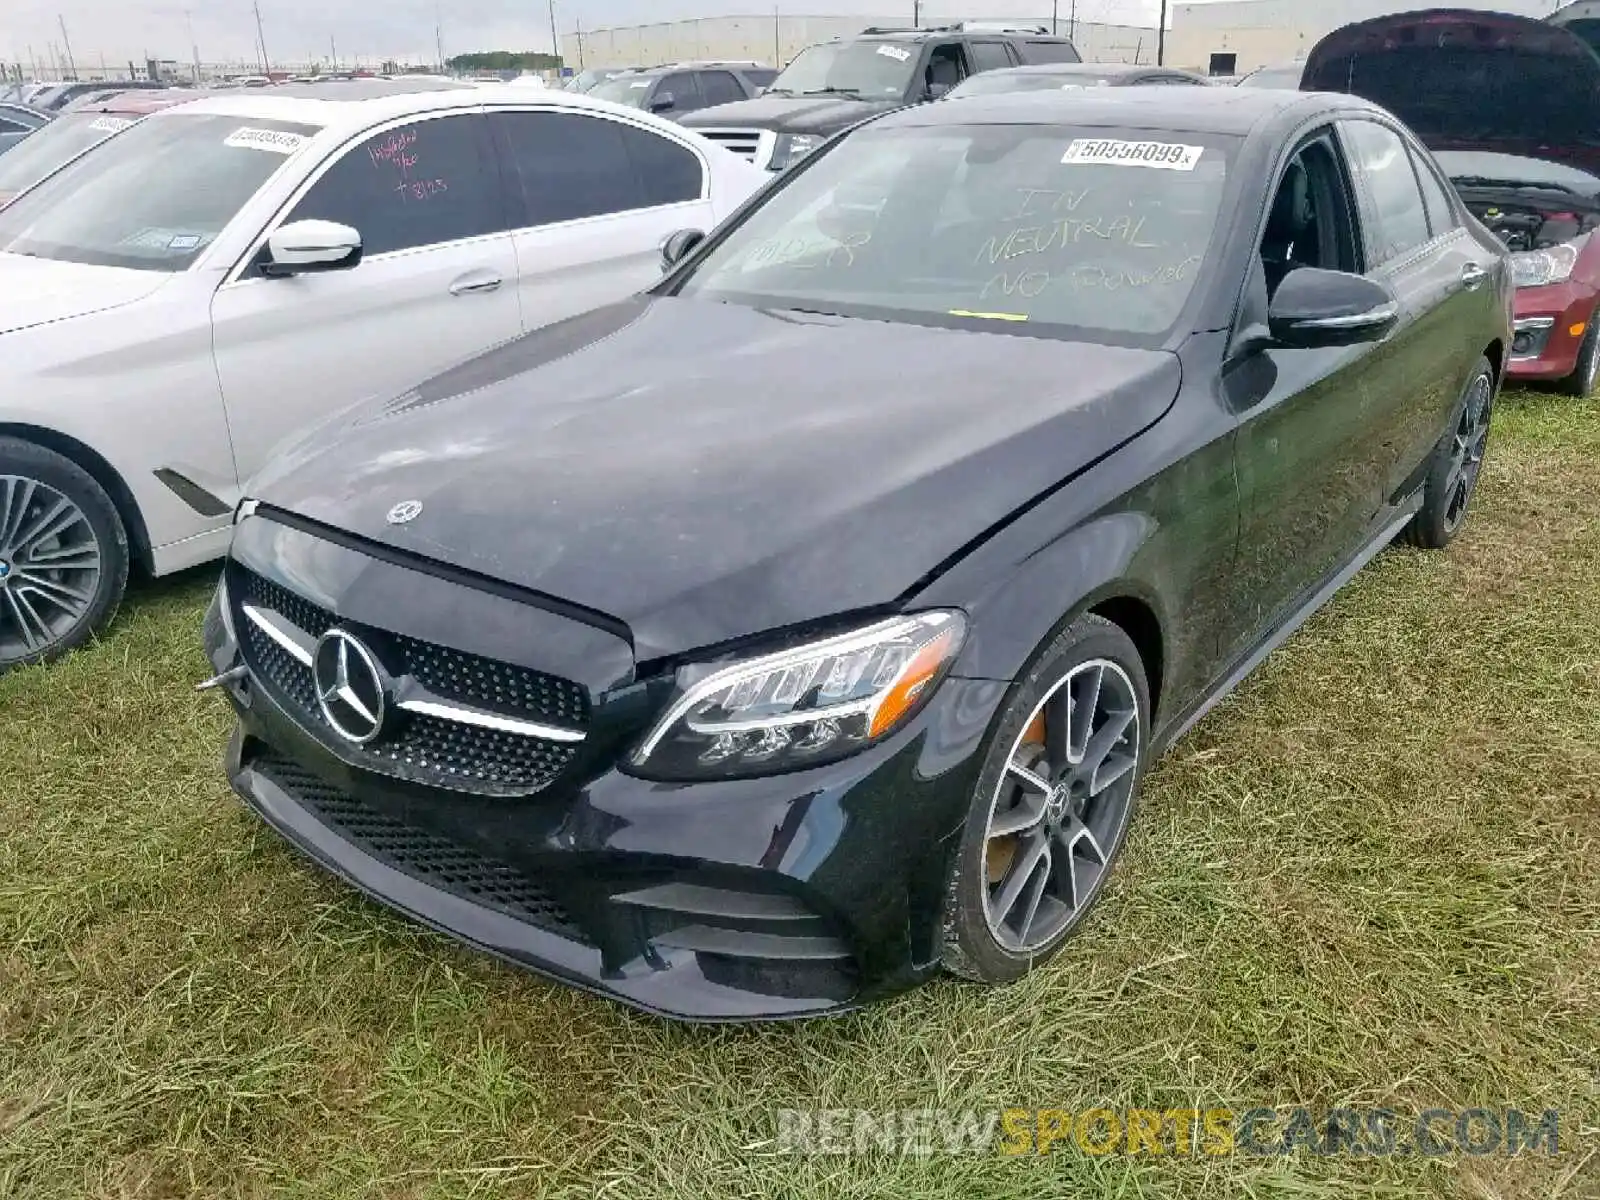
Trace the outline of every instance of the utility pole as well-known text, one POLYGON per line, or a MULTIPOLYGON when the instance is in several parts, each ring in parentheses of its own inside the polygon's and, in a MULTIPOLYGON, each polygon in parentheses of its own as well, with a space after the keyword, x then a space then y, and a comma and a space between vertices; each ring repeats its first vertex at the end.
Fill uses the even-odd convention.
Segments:
POLYGON ((552 40, 552 52, 558 61, 558 66, 563 57, 558 36, 555 0, 549 0, 549 10, 550 28, 552 40))
POLYGON ((583 32, 581 26, 581 19, 575 23, 575 32, 576 36, 578 60, 577 67, 579 71, 583 70, 585 63, 585 59, 583 37, 583 32))
POLYGON ((774 11, 774 52, 773 67, 781 72, 783 68, 781 42, 781 8, 775 4, 774 11))
POLYGON ((1069 39, 1076 42, 1077 31, 1076 30, 1076 14, 1077 0, 1071 0, 1071 4, 1069 12, 1069 39))
POLYGON ((442 20, 437 2, 435 6, 436 14, 436 24, 435 28, 436 44, 436 52, 439 68, 442 72, 445 68, 445 60, 442 47, 442 20))
POLYGON ((913 28, 920 28, 920 0, 913 0, 913 28))
POLYGON ((27 47, 30 63, 30 80, 38 81, 40 75, 38 61, 32 46, 30 43, 27 47))
POLYGON ((1160 17, 1158 28, 1157 57, 1157 66, 1164 65, 1165 32, 1168 10, 1168 0, 1161 0, 1160 17))
POLYGON ((63 42, 68 68, 68 78, 73 80, 77 78, 75 65, 63 16, 58 13, 58 23, 63 36, 63 42))
POLYGON ((259 4, 259 0, 255 0, 253 8, 257 30, 261 61, 264 74, 270 75, 270 62, 265 44, 259 4))
POLYGON ((334 36, 330 32, 330 60, 333 70, 337 71, 338 67, 336 44, 334 36))
POLYGON ((1058 24, 1059 6, 1059 0, 1053 0, 1052 7, 1051 33, 1054 36, 1059 34, 1058 24))
POLYGON ((185 8, 184 13, 187 32, 191 43, 192 63, 192 82, 198 87, 200 80, 200 63, 197 44, 194 34, 190 9, 185 8))

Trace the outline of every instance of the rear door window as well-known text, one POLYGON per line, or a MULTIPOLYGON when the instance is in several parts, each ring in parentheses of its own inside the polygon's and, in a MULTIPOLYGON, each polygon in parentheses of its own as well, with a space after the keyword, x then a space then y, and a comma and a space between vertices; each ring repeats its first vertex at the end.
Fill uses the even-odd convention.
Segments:
POLYGON ((1372 209, 1367 231, 1369 266, 1375 268, 1403 257, 1426 243, 1431 237, 1427 213, 1409 150, 1396 132, 1372 121, 1353 120, 1341 122, 1341 133, 1348 146, 1350 162, 1372 209))
POLYGON ((1008 48, 1004 43, 995 41, 979 41, 970 44, 969 51, 973 72, 1007 68, 1013 64, 1008 48))
POLYGON ((1026 63, 1076 63, 1082 61, 1071 44, 1065 41, 1028 40, 1023 43, 1023 58, 1026 63))
POLYGON ((745 92, 735 77, 728 71, 705 71, 700 74, 700 86, 705 107, 709 107, 737 101, 745 98, 745 92))

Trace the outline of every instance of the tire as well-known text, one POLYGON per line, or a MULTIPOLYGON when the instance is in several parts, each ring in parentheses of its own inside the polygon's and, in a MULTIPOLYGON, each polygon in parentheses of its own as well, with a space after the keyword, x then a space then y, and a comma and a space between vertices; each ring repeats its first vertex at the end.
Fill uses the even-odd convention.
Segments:
POLYGON ((1150 737, 1150 697, 1138 649, 1117 625, 1088 614, 1075 620, 1039 656, 1011 691, 990 742, 973 801, 951 869, 944 920, 943 967, 953 975, 987 983, 1010 983, 1055 954, 1092 909, 1121 851, 1136 808, 1150 737), (1074 718, 1093 695, 1090 737, 1074 718), (1097 771, 1089 771, 1091 748, 1108 750, 1097 771), (1066 768, 1050 766, 1051 757, 1069 759, 1066 768), (1010 828, 1035 819, 1037 823, 1019 833, 1010 828), (1064 734, 1069 750, 1065 756, 1056 751, 1064 734), (1039 784, 1056 784, 1047 794, 1039 784), (1031 782, 1017 768, 1033 773, 1031 782))
POLYGON ((128 582, 129 555, 126 531, 109 497, 93 477, 67 458, 33 443, 0 437, 0 675, 17 666, 52 660, 88 640, 113 618, 128 582))
POLYGON ((1561 390, 1580 399, 1586 399, 1594 392, 1596 383, 1600 381, 1600 322, 1600 308, 1590 318, 1588 330, 1581 345, 1574 373, 1561 382, 1561 390))
POLYGON ((1401 536, 1404 541, 1421 549, 1440 550, 1450 545, 1464 524, 1481 471, 1492 420, 1495 392, 1493 368, 1487 359, 1480 359, 1453 414, 1449 429, 1434 452, 1425 485, 1423 506, 1401 536))

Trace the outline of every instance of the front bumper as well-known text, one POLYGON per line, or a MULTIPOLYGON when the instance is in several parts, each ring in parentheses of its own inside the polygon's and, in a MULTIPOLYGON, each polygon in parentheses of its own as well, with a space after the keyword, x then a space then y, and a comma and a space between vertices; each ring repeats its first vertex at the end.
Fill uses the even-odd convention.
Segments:
MULTIPOLYGON (((770 778, 684 785, 650 782, 609 767, 585 768, 533 797, 482 796, 361 770, 340 758, 258 679, 247 675, 227 688, 240 722, 227 751, 227 770, 234 789, 272 827, 334 874, 411 918, 516 964, 654 1013, 690 1020, 739 1020, 808 1016, 847 1010, 909 988, 937 970, 949 859, 976 785, 983 739, 1006 685, 949 678, 916 720, 889 740, 845 762, 770 778)), ((221 594, 206 623, 207 654, 220 674, 245 662, 221 594)))
POLYGON ((1569 282, 1545 287, 1518 289, 1515 300, 1514 341, 1507 368, 1508 376, 1518 379, 1554 381, 1567 378, 1576 370, 1582 342, 1596 310, 1597 293, 1586 285, 1569 282))

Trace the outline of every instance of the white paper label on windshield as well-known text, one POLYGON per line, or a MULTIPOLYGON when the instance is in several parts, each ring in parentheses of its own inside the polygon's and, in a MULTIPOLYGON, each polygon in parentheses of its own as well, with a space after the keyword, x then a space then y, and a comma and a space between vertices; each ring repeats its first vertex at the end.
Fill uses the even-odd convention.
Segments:
POLYGON ((1113 165, 1171 170, 1193 171, 1201 159, 1204 147, 1154 142, 1105 139, 1077 139, 1071 143, 1062 159, 1062 163, 1113 165))
POLYGON ((644 89, 649 88, 652 84, 648 81, 643 82, 635 82, 629 85, 631 89, 644 89))
POLYGON ((245 127, 237 130, 224 139, 224 144, 230 147, 254 149, 288 155, 295 153, 307 140, 305 135, 257 128, 245 127))
POLYGON ((910 51, 893 45, 880 45, 877 49, 878 54, 891 58, 899 62, 904 62, 910 59, 911 55, 910 51))
POLYGON ((91 122, 90 128, 97 131, 107 133, 114 133, 133 123, 132 120, 114 117, 106 116, 98 118, 91 122))

